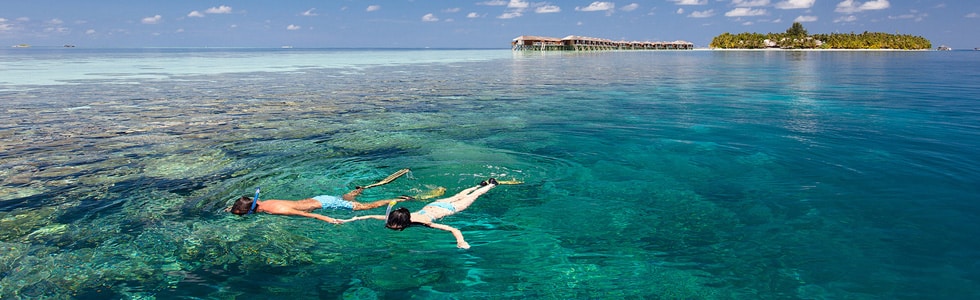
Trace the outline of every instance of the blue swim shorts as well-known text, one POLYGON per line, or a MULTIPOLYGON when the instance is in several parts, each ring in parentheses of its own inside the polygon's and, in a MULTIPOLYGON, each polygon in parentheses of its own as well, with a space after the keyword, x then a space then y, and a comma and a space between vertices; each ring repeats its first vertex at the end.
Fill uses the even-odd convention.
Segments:
POLYGON ((311 198, 318 201, 321 203, 321 209, 348 209, 353 210, 354 207, 353 202, 347 201, 339 197, 328 195, 322 195, 311 198))

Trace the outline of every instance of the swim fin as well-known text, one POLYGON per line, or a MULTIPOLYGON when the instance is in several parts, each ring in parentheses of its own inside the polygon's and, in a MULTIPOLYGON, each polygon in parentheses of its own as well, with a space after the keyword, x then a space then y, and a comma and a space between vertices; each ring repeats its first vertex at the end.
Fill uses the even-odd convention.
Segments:
POLYGON ((497 183, 501 185, 513 185, 522 184, 525 182, 523 181, 518 180, 514 179, 510 179, 512 180, 497 180, 497 183))
POLYGON ((437 187, 433 189, 422 193, 421 193, 414 197, 415 199, 422 200, 426 200, 434 198, 441 196, 445 194, 446 188, 444 187, 437 187))
POLYGON ((391 182, 409 172, 410 170, 406 168, 407 169, 401 169, 390 175, 386 178, 370 185, 364 186, 363 189, 366 189, 386 184, 391 182))

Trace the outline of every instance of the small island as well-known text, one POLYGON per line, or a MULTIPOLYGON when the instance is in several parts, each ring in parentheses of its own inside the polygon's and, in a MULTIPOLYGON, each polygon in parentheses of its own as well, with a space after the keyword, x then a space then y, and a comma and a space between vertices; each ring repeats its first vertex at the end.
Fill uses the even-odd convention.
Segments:
POLYGON ((732 34, 727 32, 715 37, 708 47, 719 49, 854 49, 883 49, 906 50, 924 50, 931 49, 931 42, 923 37, 910 35, 875 32, 853 33, 846 34, 842 33, 820 34, 809 35, 801 23, 795 21, 785 33, 748 33, 732 34))

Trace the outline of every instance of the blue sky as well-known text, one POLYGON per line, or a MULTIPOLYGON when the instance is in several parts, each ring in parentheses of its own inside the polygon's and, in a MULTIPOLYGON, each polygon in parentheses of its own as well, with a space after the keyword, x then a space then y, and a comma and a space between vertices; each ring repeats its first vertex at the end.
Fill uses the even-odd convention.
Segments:
POLYGON ((289 45, 296 47, 469 48, 507 48, 513 38, 522 35, 561 37, 579 35, 619 40, 658 41, 686 40, 704 48, 713 37, 725 32, 784 32, 795 21, 801 22, 810 33, 855 32, 871 31, 920 35, 932 41, 935 46, 945 44, 957 49, 980 47, 980 0, 699 0, 553 1, 491 0, 463 1, 436 0, 240 1, 161 0, 157 1, 115 0, 86 1, 76 0, 4 0, 0 7, 0 44, 4 47, 24 43, 39 46, 76 45, 80 47, 270 47, 289 45))

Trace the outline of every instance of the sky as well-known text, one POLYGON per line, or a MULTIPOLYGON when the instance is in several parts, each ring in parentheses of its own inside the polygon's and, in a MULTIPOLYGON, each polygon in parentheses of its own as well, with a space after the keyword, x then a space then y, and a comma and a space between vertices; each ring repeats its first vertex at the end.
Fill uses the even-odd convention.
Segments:
POLYGON ((614 1, 438 0, 286 0, 282 1, 246 0, 203 1, 199 0, 1 0, 0 5, 0 47, 22 44, 37 46, 61 46, 67 44, 92 48, 152 47, 273 47, 290 46, 300 48, 509 48, 511 40, 524 34, 562 38, 571 35, 631 41, 690 41, 699 47, 707 47, 713 37, 726 32, 784 32, 795 22, 800 22, 809 33, 885 32, 922 36, 930 40, 934 47, 945 45, 958 49, 980 48, 980 1, 972 0, 640 0, 614 1))

